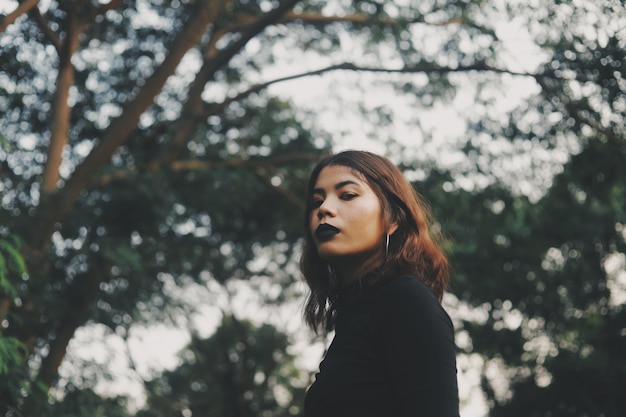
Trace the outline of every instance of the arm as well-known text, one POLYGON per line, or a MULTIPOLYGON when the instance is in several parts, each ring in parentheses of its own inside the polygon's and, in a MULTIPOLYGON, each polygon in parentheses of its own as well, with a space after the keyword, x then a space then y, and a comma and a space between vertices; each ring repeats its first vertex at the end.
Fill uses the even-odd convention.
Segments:
POLYGON ((393 406, 398 417, 459 417, 459 405, 456 372, 456 352, 452 322, 431 291, 415 277, 404 277, 395 280, 384 288, 381 299, 382 337, 383 357, 395 403, 393 406))

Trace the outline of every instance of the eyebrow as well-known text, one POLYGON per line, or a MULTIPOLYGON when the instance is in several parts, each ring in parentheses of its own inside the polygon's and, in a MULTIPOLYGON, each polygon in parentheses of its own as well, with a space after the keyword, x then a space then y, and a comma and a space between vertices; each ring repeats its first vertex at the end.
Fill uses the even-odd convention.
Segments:
MULTIPOLYGON (((338 190, 342 188, 347 185, 353 185, 360 186, 360 184, 352 180, 345 180, 335 184, 334 189, 338 190)), ((312 194, 325 194, 324 190, 320 188, 317 188, 313 189, 312 194)))

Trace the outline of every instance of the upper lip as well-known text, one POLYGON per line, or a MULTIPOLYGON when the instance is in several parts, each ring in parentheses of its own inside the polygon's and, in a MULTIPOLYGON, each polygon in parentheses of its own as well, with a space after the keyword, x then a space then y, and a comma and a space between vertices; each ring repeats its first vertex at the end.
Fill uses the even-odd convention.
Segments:
POLYGON ((329 224, 325 223, 323 223, 318 226, 315 231, 315 234, 317 238, 321 238, 321 239, 330 237, 340 232, 341 231, 337 228, 329 224))

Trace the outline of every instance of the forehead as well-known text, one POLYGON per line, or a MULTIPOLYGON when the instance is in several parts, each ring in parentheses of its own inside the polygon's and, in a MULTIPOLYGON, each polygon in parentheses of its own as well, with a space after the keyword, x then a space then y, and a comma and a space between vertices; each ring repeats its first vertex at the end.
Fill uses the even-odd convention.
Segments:
POLYGON ((320 189, 331 188, 345 182, 357 184, 363 187, 370 188, 368 182, 361 173, 349 167, 341 165, 331 165, 323 168, 320 172, 315 182, 314 189, 320 189))

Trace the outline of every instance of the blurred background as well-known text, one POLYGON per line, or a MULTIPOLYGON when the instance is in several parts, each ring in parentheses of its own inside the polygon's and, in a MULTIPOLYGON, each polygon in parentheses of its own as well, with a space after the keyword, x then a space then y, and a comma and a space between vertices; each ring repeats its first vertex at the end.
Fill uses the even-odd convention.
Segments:
POLYGON ((626 10, 621 0, 379 0, 283 1, 251 0, 4 0, 0 5, 0 412, 1 416, 274 417, 303 416, 303 397, 332 334, 312 334, 301 321, 305 290, 298 270, 305 183, 312 165, 325 154, 348 148, 372 150, 393 159, 431 204, 454 268, 453 283, 443 302, 455 322, 462 417, 626 416, 626 34, 626 10))

